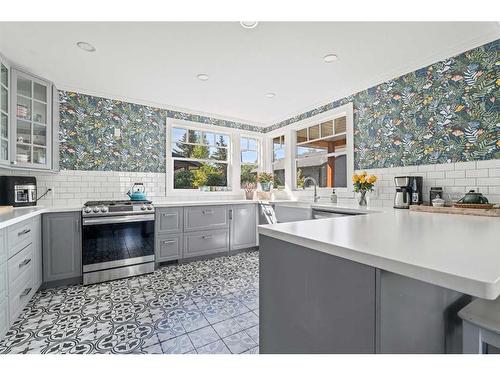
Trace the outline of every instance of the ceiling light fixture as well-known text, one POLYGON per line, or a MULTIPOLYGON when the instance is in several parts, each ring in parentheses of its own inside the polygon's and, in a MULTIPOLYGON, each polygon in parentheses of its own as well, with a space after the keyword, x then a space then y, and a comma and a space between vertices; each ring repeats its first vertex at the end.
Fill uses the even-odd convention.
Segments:
POLYGON ((242 27, 247 29, 251 29, 255 28, 258 24, 258 22, 256 21, 241 21, 240 23, 242 27))
POLYGON ((209 78, 210 77, 206 74, 199 74, 198 73, 197 78, 202 81, 207 81, 209 78))
POLYGON ((323 57, 324 62, 329 63, 336 61, 338 58, 339 57, 335 54, 328 54, 323 57))
POLYGON ((265 95, 266 98, 273 98, 277 95, 275 93, 271 92, 267 93, 265 95))
POLYGON ((96 48, 92 45, 90 43, 84 42, 77 42, 76 45, 81 49, 87 52, 95 52, 96 50, 96 48))

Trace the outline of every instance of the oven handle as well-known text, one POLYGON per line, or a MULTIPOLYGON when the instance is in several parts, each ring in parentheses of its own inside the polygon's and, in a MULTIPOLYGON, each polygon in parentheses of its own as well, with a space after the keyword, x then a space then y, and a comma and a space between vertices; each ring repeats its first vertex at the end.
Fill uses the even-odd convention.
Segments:
POLYGON ((124 223, 135 222, 154 221, 154 214, 146 214, 142 215, 135 215, 117 216, 113 217, 91 218, 83 218, 83 226, 98 225, 103 224, 124 223))

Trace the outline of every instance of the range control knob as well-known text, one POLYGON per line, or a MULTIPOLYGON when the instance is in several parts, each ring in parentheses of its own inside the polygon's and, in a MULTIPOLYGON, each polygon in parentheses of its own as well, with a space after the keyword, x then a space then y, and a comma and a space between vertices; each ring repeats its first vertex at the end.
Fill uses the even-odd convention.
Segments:
POLYGON ((143 204, 141 207, 141 210, 146 210, 147 209, 146 205, 143 204))
POLYGON ((90 213, 92 210, 92 208, 88 206, 87 205, 84 209, 85 214, 86 213, 90 213))
POLYGON ((101 212, 105 213, 108 212, 108 207, 106 206, 102 206, 101 208, 101 212))
POLYGON ((147 204, 147 210, 153 210, 153 206, 149 204, 148 206, 147 204))
POLYGON ((100 208, 98 206, 94 206, 96 207, 93 207, 93 211, 94 213, 98 213, 100 210, 100 208))

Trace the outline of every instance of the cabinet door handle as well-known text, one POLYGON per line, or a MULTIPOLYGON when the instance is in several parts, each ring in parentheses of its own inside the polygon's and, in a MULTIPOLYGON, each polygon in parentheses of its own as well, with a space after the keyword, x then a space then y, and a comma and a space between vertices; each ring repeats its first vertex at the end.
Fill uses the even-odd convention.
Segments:
POLYGON ((78 234, 80 231, 80 220, 77 219, 75 222, 75 227, 76 227, 75 229, 78 234))
POLYGON ((229 211, 229 220, 232 220, 233 216, 233 211, 231 208, 229 211))
POLYGON ((20 268, 27 265, 31 262, 31 258, 27 258, 29 259, 25 259, 23 262, 19 263, 19 268, 20 268))
POLYGON ((211 239, 214 237, 211 235, 206 235, 202 236, 202 239, 211 239))
POLYGON ((165 217, 172 216, 177 216, 177 214, 175 213, 164 213, 161 215, 165 217))
POLYGON ((25 230, 18 232, 18 236, 21 236, 26 234, 32 231, 30 230, 32 229, 25 229, 25 230))
POLYGON ((204 210, 203 209, 202 214, 206 215, 210 214, 212 214, 215 212, 212 210, 204 210))
POLYGON ((161 242, 164 244, 171 244, 177 242, 174 240, 165 240, 161 242))
POLYGON ((22 298, 28 295, 32 289, 33 288, 28 288, 26 289, 21 293, 20 298, 22 298))

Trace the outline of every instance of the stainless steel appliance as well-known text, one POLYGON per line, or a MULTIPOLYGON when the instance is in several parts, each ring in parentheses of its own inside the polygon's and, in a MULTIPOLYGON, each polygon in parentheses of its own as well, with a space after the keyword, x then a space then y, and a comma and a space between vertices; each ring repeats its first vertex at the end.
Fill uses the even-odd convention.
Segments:
POLYGON ((151 201, 133 201, 90 201, 85 204, 82 210, 82 249, 83 283, 85 285, 153 272, 154 268, 154 228, 155 210, 151 201))
POLYGON ((16 207, 27 206, 32 206, 36 205, 37 197, 37 191, 36 178, 27 176, 0 176, 0 205, 7 205, 16 207))
POLYGON ((394 178, 396 189, 394 200, 394 208, 409 208, 409 206, 413 204, 415 205, 422 204, 423 201, 422 196, 422 186, 423 178, 420 176, 400 176, 394 178))

